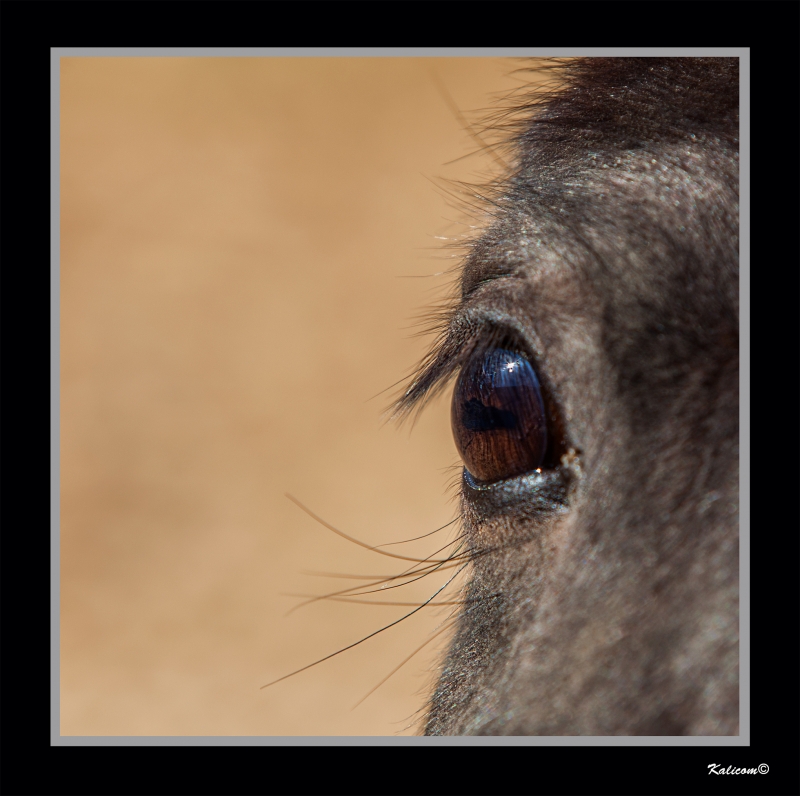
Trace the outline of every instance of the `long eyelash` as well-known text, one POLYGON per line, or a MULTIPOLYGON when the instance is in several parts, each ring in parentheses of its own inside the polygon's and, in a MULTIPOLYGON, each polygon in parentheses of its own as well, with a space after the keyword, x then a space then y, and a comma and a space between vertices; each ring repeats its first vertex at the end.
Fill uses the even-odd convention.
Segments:
POLYGON ((423 360, 412 377, 409 385, 391 408, 391 419, 402 422, 412 415, 417 415, 433 398, 444 390, 461 367, 474 357, 495 347, 508 346, 525 351, 525 347, 513 331, 502 326, 476 321, 454 312, 447 318, 447 328, 439 331, 439 336, 432 350, 423 360))

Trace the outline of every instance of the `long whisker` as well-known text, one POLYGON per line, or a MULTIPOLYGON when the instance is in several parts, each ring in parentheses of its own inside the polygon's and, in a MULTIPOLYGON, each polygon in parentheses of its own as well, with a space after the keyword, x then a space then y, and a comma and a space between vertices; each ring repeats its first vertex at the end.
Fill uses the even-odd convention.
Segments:
POLYGON ((376 548, 406 543, 426 538, 441 531, 455 523, 460 518, 456 517, 456 518, 437 529, 424 535, 405 540, 377 545, 376 548))
MULTIPOLYGON (((411 567, 400 573, 392 575, 362 575, 347 573, 337 573, 308 570, 301 570, 302 574, 320 577, 324 577, 355 580, 370 580, 375 582, 370 584, 365 584, 366 586, 377 585, 384 583, 388 583, 409 576, 424 572, 433 568, 434 564, 432 563, 418 569, 411 567)), ((454 554, 444 560, 449 562, 462 560, 475 554, 473 553, 458 555, 458 549, 454 554)), ((358 588, 354 585, 353 589, 358 588)))
MULTIPOLYGON (((395 601, 363 600, 342 596, 344 597, 333 597, 325 598, 333 601, 344 602, 352 604, 377 605, 410 607, 418 605, 420 601, 407 601, 403 602, 395 601)), ((442 606, 449 605, 460 605, 465 604, 460 599, 453 601, 442 601, 434 603, 430 603, 430 605, 442 606)), ((313 595, 290 593, 282 593, 282 596, 297 597, 312 597, 313 595)))
MULTIPOLYGON (((367 588, 373 586, 378 586, 381 582, 370 583, 352 587, 316 597, 299 604, 288 611, 286 616, 303 607, 318 601, 344 595, 356 596, 387 591, 391 589, 399 588, 419 580, 436 571, 453 568, 468 556, 453 556, 452 558, 436 562, 432 562, 425 567, 407 573, 409 580, 391 585, 383 585, 375 589, 367 588), (367 589, 364 591, 356 591, 359 589, 367 589)), ((387 583, 403 575, 390 579, 386 579, 387 583)))
MULTIPOLYGON (((421 573, 425 574, 426 568, 429 572, 452 568, 448 566, 438 566, 422 567, 418 569, 411 567, 399 573, 392 575, 362 575, 347 573, 338 573, 309 570, 301 570, 302 574, 319 577, 325 577, 356 580, 370 580, 375 582, 364 586, 377 585, 421 573)), ((457 562, 466 559, 473 560, 501 548, 499 546, 481 549, 473 550, 458 555, 458 550, 451 556, 443 560, 448 563, 457 562)), ((464 535, 462 534, 449 545, 462 540, 464 535)), ((353 589, 360 588, 354 585, 353 589)))
MULTIPOLYGON (((462 547, 458 547, 445 559, 432 559, 432 556, 436 555, 444 550, 451 545, 462 542, 465 534, 461 534, 453 540, 432 553, 424 559, 421 559, 418 563, 422 564, 427 562, 430 563, 439 563, 443 561, 447 563, 468 557, 470 553, 464 554, 459 554, 462 547)), ((412 566, 395 576, 395 580, 408 574, 413 575, 423 571, 424 567, 418 569, 412 566)))
POLYGON ((389 582, 396 580, 409 574, 410 570, 406 570, 402 573, 391 575, 361 575, 346 573, 337 573, 308 570, 301 570, 301 574, 319 577, 325 577, 342 579, 361 580, 374 580, 376 583, 389 582))
POLYGON ((454 625, 452 621, 443 627, 416 649, 387 675, 363 697, 357 702, 353 706, 350 710, 354 710, 398 671, 425 647, 454 625))
POLYGON ((324 577, 346 579, 369 580, 390 580, 396 578, 396 575, 361 575, 342 573, 337 573, 309 570, 300 570, 301 574, 320 577, 324 577))
POLYGON ((384 593, 393 589, 401 588, 424 578, 434 573, 448 570, 457 567, 464 558, 458 557, 446 566, 440 563, 425 571, 419 570, 413 573, 409 573, 409 578, 403 582, 390 585, 383 585, 378 588, 361 591, 357 591, 358 588, 363 588, 373 584, 365 584, 361 587, 354 587, 348 591, 351 593, 347 596, 356 596, 377 593, 384 593), (410 577, 412 574, 417 576, 410 577))
POLYGON ((348 535, 334 527, 314 513, 298 500, 289 493, 285 493, 285 496, 298 506, 302 510, 318 522, 329 530, 355 544, 368 550, 373 551, 385 556, 397 559, 411 561, 419 563, 427 560, 395 554, 380 550, 348 535))
POLYGON ((357 585, 315 597, 294 607, 286 614, 287 616, 302 607, 318 601, 338 596, 368 594, 400 587, 413 582, 437 570, 440 565, 432 564, 427 567, 415 571, 406 575, 396 576, 365 584, 357 585), (403 583, 396 583, 389 585, 393 581, 397 580, 401 577, 408 577, 403 583), (412 575, 418 575, 418 577, 412 577, 412 575), (372 586, 378 586, 373 590, 372 586), (366 591, 358 591, 364 589, 366 591))
POLYGON ((260 690, 276 684, 284 680, 321 663, 339 654, 355 647, 367 640, 396 625, 418 612, 430 604, 436 596, 444 590, 467 565, 465 563, 451 578, 426 601, 399 619, 394 621, 389 624, 353 643, 312 663, 298 669, 294 671, 260 687, 260 690))

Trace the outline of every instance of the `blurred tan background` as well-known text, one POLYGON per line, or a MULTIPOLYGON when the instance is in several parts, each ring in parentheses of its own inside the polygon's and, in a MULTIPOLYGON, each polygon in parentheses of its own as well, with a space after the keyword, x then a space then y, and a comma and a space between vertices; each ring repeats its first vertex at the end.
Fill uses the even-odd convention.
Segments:
MULTIPOLYGON (((416 278, 452 267, 451 254, 435 238, 462 235, 464 219, 427 178, 475 179, 490 168, 486 154, 451 162, 477 149, 436 86, 441 83, 464 112, 489 107, 492 95, 519 85, 515 61, 496 59, 64 58, 61 64, 61 733, 67 735, 384 735, 416 733, 445 635, 427 647, 353 711, 351 707, 438 628, 448 609, 426 610, 356 648, 262 691, 258 687, 357 640, 411 609, 320 602, 284 616, 299 600, 281 593, 320 594, 351 582, 303 575, 304 570, 390 575, 403 569, 399 563, 356 547, 321 527, 283 496, 289 491, 332 524, 373 545, 430 532, 455 516, 447 468, 458 461, 449 425, 449 393, 427 409, 413 430, 380 423, 393 391, 368 400, 405 376, 431 341, 412 337, 414 315, 441 297, 449 277, 416 278)), ((453 531, 390 550, 426 556, 453 537, 453 531)), ((425 600, 443 580, 395 591, 392 599, 425 600)))

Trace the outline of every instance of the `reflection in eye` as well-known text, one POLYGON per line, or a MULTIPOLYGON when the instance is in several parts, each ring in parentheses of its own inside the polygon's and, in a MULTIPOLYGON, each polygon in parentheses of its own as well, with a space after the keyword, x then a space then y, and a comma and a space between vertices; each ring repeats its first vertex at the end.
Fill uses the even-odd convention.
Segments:
POLYGON ((495 348, 476 358, 462 370, 454 391, 451 418, 456 445, 469 473, 479 481, 488 482, 509 478, 539 468, 544 458, 548 443, 546 415, 539 382, 532 366, 524 356, 511 350, 495 348))

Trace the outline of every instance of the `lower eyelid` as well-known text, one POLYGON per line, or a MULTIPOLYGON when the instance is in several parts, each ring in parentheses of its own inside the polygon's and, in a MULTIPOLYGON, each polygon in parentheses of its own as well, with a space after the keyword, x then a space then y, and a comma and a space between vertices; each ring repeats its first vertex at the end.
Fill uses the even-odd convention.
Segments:
POLYGON ((463 472, 461 494, 473 510, 478 512, 481 520, 489 520, 494 516, 512 516, 519 507, 525 506, 525 513, 533 518, 537 516, 543 519, 567 512, 569 508, 569 497, 572 474, 562 466, 555 470, 528 473, 488 484, 482 484, 475 481, 465 468, 463 472))
POLYGON ((527 473, 485 483, 478 481, 474 478, 467 468, 463 468, 463 479, 465 483, 471 490, 484 492, 494 490, 512 482, 517 483, 521 483, 524 481, 526 485, 535 488, 539 485, 546 483, 547 477, 543 473, 541 467, 527 473))

